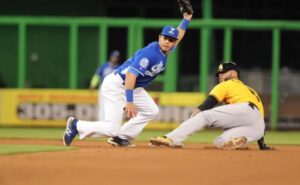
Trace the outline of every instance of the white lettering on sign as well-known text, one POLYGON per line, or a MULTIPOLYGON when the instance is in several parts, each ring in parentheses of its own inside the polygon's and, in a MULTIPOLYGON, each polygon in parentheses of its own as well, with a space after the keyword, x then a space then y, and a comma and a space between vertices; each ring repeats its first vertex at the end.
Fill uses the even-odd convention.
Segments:
POLYGON ((19 119, 24 120, 64 120, 68 117, 70 116, 74 116, 79 119, 88 120, 97 120, 98 111, 98 107, 96 105, 90 104, 61 104, 39 103, 41 104, 33 103, 23 103, 18 106, 17 113, 19 119))
MULTIPOLYGON (((19 119, 24 120, 52 120, 56 121, 61 120, 66 120, 68 116, 74 116, 79 119, 84 120, 89 120, 93 121, 98 119, 97 114, 98 116, 98 109, 97 105, 91 104, 62 104, 40 103, 41 104, 33 103, 23 103, 18 106, 17 114, 19 119)), ((189 118, 193 112, 195 108, 194 107, 172 106, 159 106, 160 111, 158 117, 154 120, 161 122, 170 122, 181 123, 189 118)))

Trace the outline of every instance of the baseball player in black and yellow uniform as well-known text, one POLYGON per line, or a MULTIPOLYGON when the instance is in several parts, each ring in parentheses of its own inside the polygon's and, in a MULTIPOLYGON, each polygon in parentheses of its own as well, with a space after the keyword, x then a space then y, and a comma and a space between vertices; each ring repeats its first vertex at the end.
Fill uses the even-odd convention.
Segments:
POLYGON ((150 139, 150 144, 155 146, 162 145, 173 147, 179 147, 183 145, 182 143, 189 135, 206 127, 212 127, 223 128, 225 131, 215 139, 214 143, 218 148, 229 149, 237 149, 246 147, 247 143, 250 143, 254 141, 258 141, 259 145, 268 149, 269 148, 263 141, 265 126, 264 119, 264 110, 263 105, 256 91, 249 87, 239 80, 239 71, 237 65, 232 62, 220 64, 216 75, 218 78, 220 83, 214 87, 205 101, 195 110, 190 119, 189 119, 184 122, 177 128, 173 131, 162 137, 155 137, 150 139), (214 106, 222 102, 226 104, 214 108, 214 106))

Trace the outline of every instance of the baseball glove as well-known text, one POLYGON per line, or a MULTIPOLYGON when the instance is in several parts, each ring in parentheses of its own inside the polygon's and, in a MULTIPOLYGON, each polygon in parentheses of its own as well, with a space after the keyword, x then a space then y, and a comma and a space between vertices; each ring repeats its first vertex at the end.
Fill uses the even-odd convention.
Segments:
POLYGON ((184 13, 193 14, 193 8, 191 4, 190 0, 178 0, 178 4, 181 12, 183 15, 184 13))

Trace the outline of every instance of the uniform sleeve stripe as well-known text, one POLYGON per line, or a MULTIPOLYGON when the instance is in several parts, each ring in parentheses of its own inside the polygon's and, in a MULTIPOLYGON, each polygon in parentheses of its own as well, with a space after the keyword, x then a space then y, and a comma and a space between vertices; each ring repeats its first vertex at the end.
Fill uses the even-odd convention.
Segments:
POLYGON ((131 69, 139 73, 140 75, 144 76, 144 74, 137 69, 131 66, 129 68, 129 72, 131 69))

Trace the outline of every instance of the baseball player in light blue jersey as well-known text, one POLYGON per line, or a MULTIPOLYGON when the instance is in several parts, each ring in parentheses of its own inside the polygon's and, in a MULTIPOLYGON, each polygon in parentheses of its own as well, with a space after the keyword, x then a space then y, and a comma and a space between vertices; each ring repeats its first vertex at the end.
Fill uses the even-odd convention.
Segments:
POLYGON ((165 26, 162 30, 159 36, 159 40, 151 43, 147 46, 139 50, 113 73, 107 76, 104 80, 101 87, 101 100, 104 104, 104 108, 100 110, 102 114, 101 120, 96 122, 78 120, 72 116, 68 118, 66 129, 63 138, 65 146, 69 146, 78 133, 81 140, 87 137, 109 137, 108 142, 109 143, 115 146, 134 146, 130 141, 136 138, 146 125, 158 115, 159 111, 158 107, 150 95, 143 89, 152 82, 156 77, 160 73, 165 70, 168 55, 172 52, 183 38, 190 21, 192 18, 192 14, 184 13, 182 21, 177 28, 170 26, 165 26), (122 126, 122 118, 124 110, 126 113, 128 118, 131 118, 122 126))
MULTIPOLYGON (((98 67, 95 74, 94 74, 90 83, 90 89, 95 89, 98 85, 102 83, 105 77, 111 73, 120 66, 118 63, 120 55, 120 52, 117 50, 111 51, 109 61, 103 64, 98 67)), ((101 96, 102 94, 100 88, 102 86, 99 86, 98 95, 98 104, 99 110, 103 109, 104 108, 104 104, 102 100, 101 101, 101 96)), ((98 116, 98 120, 100 120, 103 115, 102 116, 103 112, 101 111, 99 111, 98 116)))
POLYGON ((105 63, 99 66, 96 71, 92 78, 91 82, 90 83, 90 87, 91 89, 95 89, 98 85, 99 83, 103 81, 105 77, 111 73, 120 66, 118 63, 120 55, 120 52, 117 50, 115 50, 110 53, 110 57, 108 61, 105 63))

